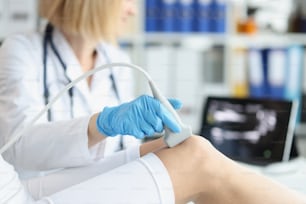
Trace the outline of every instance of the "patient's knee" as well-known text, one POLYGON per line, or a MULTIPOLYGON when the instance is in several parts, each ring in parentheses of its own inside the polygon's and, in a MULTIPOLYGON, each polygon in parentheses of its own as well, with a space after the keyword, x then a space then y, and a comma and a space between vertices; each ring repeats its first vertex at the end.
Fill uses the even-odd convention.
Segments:
POLYGON ((203 160, 207 159, 211 152, 213 148, 209 141, 208 141, 204 138, 200 136, 192 136, 187 139, 181 144, 179 145, 184 149, 183 152, 188 155, 190 159, 203 160))
POLYGON ((194 136, 191 136, 183 142, 183 145, 185 145, 189 148, 191 148, 195 150, 201 150, 202 152, 203 148, 211 146, 210 142, 206 139, 201 136, 197 136, 193 135, 194 136))

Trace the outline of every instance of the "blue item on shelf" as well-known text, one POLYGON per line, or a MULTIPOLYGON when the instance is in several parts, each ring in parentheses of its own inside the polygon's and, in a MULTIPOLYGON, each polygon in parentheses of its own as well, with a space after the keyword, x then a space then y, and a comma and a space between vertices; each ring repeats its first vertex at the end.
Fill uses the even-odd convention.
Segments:
POLYGON ((269 98, 269 91, 270 93, 269 89, 268 74, 268 61, 270 49, 269 48, 265 48, 261 50, 262 57, 262 61, 263 77, 263 84, 262 82, 263 89, 263 93, 262 97, 269 98))
POLYGON ((177 28, 179 32, 189 32, 193 31, 194 25, 194 21, 196 17, 194 2, 194 0, 178 0, 178 9, 177 24, 177 28))
POLYGON ((224 0, 212 0, 210 6, 210 16, 209 14, 210 23, 209 21, 210 29, 209 27, 210 32, 221 33, 225 33, 226 27, 226 1, 224 0))
POLYGON ((197 16, 195 20, 195 31, 200 32, 209 32, 210 22, 210 9, 211 1, 213 0, 195 0, 195 6, 196 16, 197 16))
POLYGON ((285 89, 286 69, 286 60, 287 54, 285 49, 283 48, 272 48, 268 50, 267 63, 267 72, 268 90, 267 94, 269 98, 282 99, 284 99, 285 89))
POLYGON ((265 96, 266 94, 266 86, 264 74, 263 61, 263 55, 260 49, 255 48, 251 48, 248 52, 248 63, 249 83, 249 93, 250 97, 260 98, 265 96))
POLYGON ((297 122, 301 121, 300 120, 302 108, 301 102, 302 100, 302 84, 304 57, 304 48, 298 45, 294 45, 287 48, 287 62, 286 77, 285 94, 285 98, 289 100, 299 101, 298 108, 297 122))
POLYGON ((146 0, 145 5, 145 31, 150 32, 155 32, 160 30, 160 25, 161 7, 161 0, 146 0))
POLYGON ((161 31, 166 32, 172 32, 177 31, 177 26, 178 6, 178 1, 176 0, 161 0, 162 4, 161 5, 161 31))
POLYGON ((303 56, 304 50, 302 46, 290 46, 287 50, 287 70, 286 77, 287 75, 286 88, 285 97, 288 99, 295 99, 299 98, 302 91, 302 80, 303 60, 303 56))

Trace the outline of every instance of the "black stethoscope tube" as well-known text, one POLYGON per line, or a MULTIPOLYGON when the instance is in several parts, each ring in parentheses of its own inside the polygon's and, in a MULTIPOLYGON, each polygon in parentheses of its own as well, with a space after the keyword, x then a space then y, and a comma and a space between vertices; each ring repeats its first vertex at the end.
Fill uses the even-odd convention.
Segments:
MULTIPOLYGON (((43 73, 44 80, 43 78, 44 84, 44 97, 45 105, 48 104, 50 95, 47 83, 47 55, 48 50, 47 48, 49 43, 52 50, 56 56, 60 63, 64 71, 65 78, 66 78, 68 83, 72 82, 71 81, 67 75, 66 72, 67 67, 60 56, 58 51, 55 46, 52 38, 53 28, 54 27, 50 24, 47 24, 46 30, 45 32, 44 41, 43 46, 44 44, 43 52, 44 50, 43 57, 44 75, 43 73)), ((68 92, 70 100, 70 115, 72 119, 73 117, 73 88, 72 88, 68 90, 68 92)), ((50 109, 49 109, 47 114, 48 121, 51 121, 52 119, 52 114, 50 109)))

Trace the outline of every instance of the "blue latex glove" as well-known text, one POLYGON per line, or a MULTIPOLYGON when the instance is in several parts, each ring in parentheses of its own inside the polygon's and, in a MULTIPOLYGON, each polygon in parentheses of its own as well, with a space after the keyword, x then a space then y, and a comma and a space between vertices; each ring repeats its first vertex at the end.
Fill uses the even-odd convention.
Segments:
MULTIPOLYGON (((98 131, 106 136, 127 135, 132 135, 140 139, 144 138, 144 136, 152 136, 154 133, 163 131, 163 125, 167 126, 170 130, 176 133, 181 131, 179 126, 170 112, 156 99, 150 96, 143 95, 132 101, 115 107, 107 107, 99 114, 96 122, 97 124, 98 131)), ((169 101, 174 108, 178 109, 182 106, 181 102, 175 99, 169 99, 169 101)))

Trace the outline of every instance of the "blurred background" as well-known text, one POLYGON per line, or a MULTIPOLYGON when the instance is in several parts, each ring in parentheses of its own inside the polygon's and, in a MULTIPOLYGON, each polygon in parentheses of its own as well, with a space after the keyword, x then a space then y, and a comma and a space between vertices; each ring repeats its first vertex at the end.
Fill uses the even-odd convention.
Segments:
MULTIPOLYGON (((200 128, 203 105, 207 96, 221 96, 274 98, 288 100, 295 100, 300 101, 298 122, 296 133, 299 149, 306 156, 306 71, 305 55, 306 35, 306 0, 300 0, 161 0, 138 0, 138 14, 130 23, 128 33, 120 38, 120 45, 130 56, 133 62, 147 70, 166 96, 179 98, 185 106, 180 112, 184 122, 192 125, 194 133, 198 133, 200 128)), ((37 0, 0 0, 0 40, 13 33, 43 29, 45 21, 37 16, 37 0)), ((137 95, 148 92, 148 88, 145 79, 135 73, 137 81, 135 91, 137 95)))

